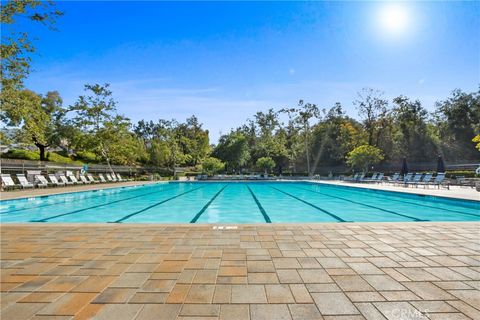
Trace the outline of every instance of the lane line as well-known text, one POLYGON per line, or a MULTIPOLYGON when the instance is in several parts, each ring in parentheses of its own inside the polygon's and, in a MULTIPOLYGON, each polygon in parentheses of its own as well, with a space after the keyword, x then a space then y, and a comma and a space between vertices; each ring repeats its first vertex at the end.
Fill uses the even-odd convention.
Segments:
POLYGON ((143 194, 131 197, 105 203, 80 209, 62 214, 57 215, 49 217, 43 219, 33 220, 28 221, 30 222, 46 222, 49 220, 63 216, 74 214, 88 210, 97 208, 120 202, 129 200, 141 197, 152 194, 159 193, 165 191, 165 189, 153 192, 143 194))
POLYGON ((246 185, 251 194, 255 201, 259 209, 263 216, 266 223, 271 223, 271 219, 270 218, 259 201, 254 193, 251 188, 250 188, 247 183, 247 185, 246 185))
POLYGON ((294 187, 298 189, 307 191, 333 198, 338 199, 360 205, 379 210, 396 215, 411 219, 418 222, 419 221, 431 221, 429 220, 421 219, 414 217, 395 212, 390 210, 381 208, 371 205, 366 204, 359 202, 336 196, 334 196, 320 192, 304 188, 296 187, 294 187))
POLYGON ((145 208, 135 212, 127 215, 122 218, 115 221, 112 222, 114 223, 120 223, 136 215, 146 211, 155 207, 162 204, 184 195, 202 188, 204 188, 204 186, 202 186, 182 193, 156 203, 145 208))
POLYGON ((223 191, 229 185, 224 185, 209 201, 194 217, 190 222, 191 223, 195 223, 206 210, 210 205, 223 191))
POLYGON ((332 213, 313 204, 297 197, 293 195, 274 187, 269 186, 272 188, 291 197, 308 205, 316 209, 325 213, 340 222, 349 222, 345 220, 332 213))

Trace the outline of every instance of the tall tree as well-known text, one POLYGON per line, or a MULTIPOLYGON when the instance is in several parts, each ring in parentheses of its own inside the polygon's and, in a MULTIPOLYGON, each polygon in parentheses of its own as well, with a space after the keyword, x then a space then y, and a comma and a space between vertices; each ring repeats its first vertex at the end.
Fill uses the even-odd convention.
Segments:
POLYGON ((377 143, 375 137, 379 137, 381 133, 380 128, 381 128, 380 124, 383 123, 379 120, 386 115, 388 105, 388 101, 383 98, 383 93, 377 90, 369 88, 365 88, 360 92, 358 94, 358 98, 354 101, 354 105, 355 105, 358 111, 359 115, 363 120, 364 125, 368 135, 368 145, 376 145, 377 143))
POLYGON ((248 142, 245 136, 241 132, 237 131, 233 131, 228 134, 221 136, 217 145, 213 151, 213 156, 225 162, 227 171, 237 171, 241 169, 246 165, 250 158, 250 154, 248 146, 248 142))

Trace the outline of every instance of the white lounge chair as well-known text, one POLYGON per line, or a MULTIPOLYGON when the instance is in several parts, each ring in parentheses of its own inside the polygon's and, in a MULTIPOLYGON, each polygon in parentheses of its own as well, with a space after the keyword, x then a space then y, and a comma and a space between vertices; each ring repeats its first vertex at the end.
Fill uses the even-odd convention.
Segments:
POLYGON ((93 175, 91 174, 87 174, 87 176, 88 180, 92 183, 99 183, 100 181, 94 179, 93 175))
POLYGON ((92 182, 88 180, 87 179, 84 175, 81 175, 79 176, 82 183, 83 182, 85 184, 89 184, 92 182))
POLYGON ((24 174, 16 174, 17 178, 19 181, 22 188, 33 188, 34 186, 33 184, 28 181, 24 174))
POLYGON ((117 176, 118 181, 123 182, 128 181, 124 179, 123 179, 119 173, 116 173, 116 178, 117 176))
POLYGON ((65 186, 65 182, 58 181, 57 177, 53 174, 49 174, 48 176, 51 183, 56 186, 65 186))
POLYGON ((34 181, 35 186, 40 187, 48 187, 49 184, 45 177, 42 175, 35 175, 35 183, 34 181))
POLYGON ((58 177, 62 183, 64 183, 66 185, 73 185, 74 183, 66 178, 66 176, 62 174, 59 174, 58 177))
POLYGON ((112 180, 115 182, 117 182, 118 181, 115 173, 113 172, 112 171, 111 176, 112 180))
POLYGON ((77 180, 75 176, 73 175, 68 175, 67 178, 69 178, 71 182, 73 182, 75 184, 83 184, 83 182, 77 180))
POLYGON ((98 176, 100 180, 100 182, 104 183, 108 182, 107 181, 103 175, 104 174, 99 173, 101 174, 98 174, 98 176))
POLYGON ((11 189, 19 187, 16 183, 15 185, 15 183, 10 175, 11 174, 1 174, 2 186, 5 189, 11 189))

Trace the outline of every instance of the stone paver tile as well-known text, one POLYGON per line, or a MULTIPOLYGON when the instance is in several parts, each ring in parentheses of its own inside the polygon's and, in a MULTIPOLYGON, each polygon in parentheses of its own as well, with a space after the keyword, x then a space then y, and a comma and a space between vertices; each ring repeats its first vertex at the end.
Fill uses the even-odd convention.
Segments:
POLYGON ((386 320, 386 319, 381 313, 373 304, 369 303, 355 303, 355 305, 362 315, 368 320, 386 320))
POLYGON ((261 273, 270 272, 275 272, 275 269, 273 264, 272 261, 247 261, 247 270, 249 273, 254 272, 263 272, 261 273))
POLYGON ((5 309, 2 309, 0 313, 0 319, 29 319, 36 314, 37 311, 45 307, 48 303, 17 303, 12 305, 11 305, 5 309))
POLYGON ((218 277, 217 280, 217 284, 247 284, 248 282, 248 281, 247 277, 218 277))
POLYGON ((371 275, 384 274, 384 272, 373 264, 368 262, 363 263, 362 262, 358 263, 348 263, 348 264, 353 270, 359 274, 366 275, 371 275))
MULTIPOLYGON (((65 293, 61 292, 33 292, 17 301, 20 303, 48 303, 52 302, 57 299, 65 293)), ((3 304, 3 300, 2 303, 3 304)), ((3 309, 3 305, 2 306, 3 309)))
POLYGON ((289 307, 291 315, 293 320, 314 320, 323 319, 318 309, 315 304, 291 304, 287 307, 289 307))
POLYGON ((144 284, 141 289, 144 291, 153 292, 166 292, 166 293, 170 292, 173 288, 175 284, 175 280, 147 280, 144 284))
POLYGON ((296 258, 273 258, 273 265, 274 263, 276 269, 294 269, 301 268, 301 266, 296 258))
POLYGON ((182 272, 186 264, 186 261, 162 261, 158 266, 155 271, 156 272, 166 272, 166 273, 170 272, 179 273, 177 272, 182 272))
POLYGON ((336 283, 330 283, 326 284, 306 284, 307 289, 310 293, 315 292, 341 292, 341 290, 336 283))
POLYGON ((131 265, 126 271, 126 272, 131 273, 152 273, 157 268, 157 264, 149 263, 139 263, 138 262, 131 264, 131 265))
POLYGON ((463 275, 456 272, 448 268, 442 267, 436 267, 434 268, 424 268, 425 271, 433 275, 439 279, 443 281, 457 281, 468 280, 468 278, 463 275))
POLYGON ((247 275, 249 285, 250 284, 272 284, 279 283, 279 280, 276 273, 274 272, 270 272, 272 273, 248 273, 248 277, 247 275))
POLYGON ((74 316, 73 320, 85 320, 92 319, 95 315, 99 313, 101 309, 105 307, 105 305, 99 304, 91 304, 91 303, 87 305, 74 316))
POLYGON ((304 258, 299 258, 297 259, 303 269, 309 269, 322 268, 322 267, 316 259, 312 257, 306 257, 304 258))
POLYGON ((328 283, 333 282, 332 278, 328 275, 326 271, 322 269, 299 269, 298 272, 304 283, 328 283))
POLYGON ((364 302, 368 302, 385 301, 385 299, 382 295, 377 292, 373 291, 369 291, 367 292, 346 292, 346 294, 352 302, 359 302, 357 303, 364 302))
POLYGON ((190 285, 182 284, 177 284, 173 287, 172 291, 169 294, 167 298, 166 303, 173 303, 171 304, 179 303, 183 303, 186 298, 187 295, 190 288, 190 285))
POLYGON ((220 303, 218 304, 225 303, 230 303, 231 301, 231 285, 216 285, 214 294, 213 299, 213 303, 220 303))
POLYGON ((449 290, 448 292, 464 302, 480 310, 480 291, 476 290, 449 290))
POLYGON ((216 282, 217 274, 217 270, 198 270, 193 280, 194 285, 195 284, 213 284, 216 282))
POLYGON ((289 286, 285 284, 284 285, 276 284, 274 285, 265 285, 265 288, 267 296, 268 303, 294 303, 295 301, 290 290, 289 286))
POLYGON ((378 291, 385 290, 406 290, 406 288, 399 282, 387 275, 366 275, 362 277, 372 286, 372 287, 378 291))
POLYGON ((108 286, 110 287, 129 288, 137 288, 141 287, 144 282, 149 278, 150 274, 148 273, 125 273, 120 276, 112 283, 108 286))
POLYGON ((108 304, 121 303, 125 303, 133 296, 136 291, 135 289, 119 288, 107 288, 94 299, 92 303, 108 304))
POLYGON ((298 270, 293 269, 290 269, 286 270, 277 270, 277 273, 280 283, 302 283, 302 280, 300 276, 297 271, 298 270))
POLYGON ((418 296, 424 300, 452 300, 456 298, 446 291, 440 288, 429 282, 408 282, 403 284, 418 296))
POLYGON ((262 285, 232 285, 232 292, 231 303, 267 303, 267 299, 264 286, 262 285))
POLYGON ((419 310, 415 309, 413 306, 406 302, 375 302, 374 304, 377 309, 389 320, 428 320, 428 318, 422 314, 419 310))
POLYGON ((435 281, 441 280, 432 274, 426 271, 421 268, 395 268, 395 270, 399 272, 405 276, 412 281, 435 281))
POLYGON ((175 280, 179 278, 180 273, 151 273, 150 276, 150 280, 175 280))
POLYGON ((214 285, 192 285, 189 291, 185 300, 185 303, 211 303, 214 295, 215 287, 214 285))
POLYGON ((343 291, 374 291, 374 290, 364 279, 357 275, 346 275, 344 276, 332 276, 333 279, 337 284, 343 291))
POLYGON ((353 315, 360 314, 356 308, 350 301, 346 295, 340 292, 331 292, 327 293, 313 293, 311 294, 319 310, 322 315, 353 315))
POLYGON ((301 284, 290 284, 290 289, 294 297, 296 303, 313 303, 313 299, 311 297, 305 285, 301 284))
POLYGON ((249 305, 221 305, 220 312, 220 320, 248 320, 250 319, 249 310, 249 305))
POLYGON ((151 304, 149 305, 145 305, 138 314, 135 320, 166 320, 175 319, 179 313, 181 308, 181 304, 151 304))
POLYGON ((434 313, 445 312, 458 312, 458 310, 453 307, 449 304, 443 301, 410 301, 410 302, 415 308, 421 312, 425 313, 436 312, 434 313))
POLYGON ((115 276, 89 276, 89 277, 80 283, 70 291, 74 292, 100 292, 102 291, 111 283, 118 277, 115 276))
POLYGON ((90 303, 90 301, 98 294, 94 293, 66 293, 61 297, 57 300, 51 303, 44 308, 37 312, 38 315, 67 316, 72 316, 79 312, 83 308, 90 303))
POLYGON ((135 304, 140 304, 165 303, 167 298, 168 294, 164 293, 152 292, 137 292, 129 301, 128 303, 135 304))
POLYGON ((43 286, 38 289, 38 291, 47 292, 67 292, 75 287, 80 283, 86 279, 88 277, 82 276, 60 276, 47 283, 43 286))
POLYGON ((458 310, 464 314, 468 316, 473 319, 480 319, 480 311, 476 309, 462 301, 458 300, 454 300, 456 301, 447 301, 447 303, 451 305, 458 310))
POLYGON ((110 319, 121 320, 127 320, 134 319, 143 307, 143 305, 129 304, 121 305, 123 304, 116 304, 112 305, 108 305, 103 308, 95 315, 93 319, 98 320, 106 320, 110 319))
POLYGON ((183 284, 188 284, 192 283, 195 276, 196 276, 197 270, 193 269, 186 269, 181 272, 178 277, 176 283, 183 284))
POLYGON ((398 291, 381 291, 379 292, 386 300, 391 301, 408 301, 421 300, 419 297, 412 292, 407 290, 402 290, 398 291))
POLYGON ((287 305, 283 304, 270 305, 266 304, 267 305, 252 304, 250 307, 250 311, 251 319, 260 320, 288 320, 292 319, 290 312, 287 305))
POLYGON ((429 312, 428 314, 428 318, 432 320, 470 320, 470 318, 461 313, 437 313, 429 312))
POLYGON ((387 257, 370 257, 366 259, 378 268, 385 268, 400 267, 400 264, 393 260, 387 257))
POLYGON ((247 276, 247 268, 245 267, 226 267, 222 266, 219 268, 218 275, 220 277, 224 277, 222 276, 230 277, 234 277, 247 276))
POLYGON ((182 316, 188 316, 193 317, 191 316, 202 317, 218 317, 220 313, 220 307, 219 305, 209 304, 184 304, 181 309, 180 314, 182 316))
POLYGON ((339 258, 329 257, 319 257, 315 258, 317 259, 323 268, 348 268, 348 266, 343 260, 339 258))

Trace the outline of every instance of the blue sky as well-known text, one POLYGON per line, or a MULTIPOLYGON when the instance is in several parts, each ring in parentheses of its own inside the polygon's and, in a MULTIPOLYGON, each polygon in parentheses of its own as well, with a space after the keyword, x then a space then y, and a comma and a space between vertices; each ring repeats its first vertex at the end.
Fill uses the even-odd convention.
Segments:
POLYGON ((391 98, 401 94, 420 99, 429 110, 434 110, 434 101, 446 98, 454 88, 472 91, 478 89, 480 69, 480 2, 404 2, 395 4, 380 2, 224 2, 196 3, 180 2, 77 2, 63 1, 56 4, 65 14, 58 22, 56 32, 30 25, 18 25, 38 38, 36 42, 37 52, 33 60, 33 72, 26 83, 27 87, 40 93, 55 90, 60 91, 66 105, 71 104, 82 91, 84 83, 110 83, 120 112, 135 121, 142 119, 176 118, 182 120, 195 113, 210 131, 212 140, 216 141, 220 133, 240 125, 257 111, 295 105, 300 98, 329 109, 337 101, 342 103, 349 115, 357 116, 352 102, 363 87, 372 87, 384 91, 386 97, 391 98), (391 5, 401 11, 399 25, 390 25, 398 16, 386 16, 391 5))

